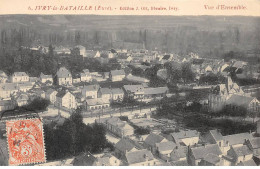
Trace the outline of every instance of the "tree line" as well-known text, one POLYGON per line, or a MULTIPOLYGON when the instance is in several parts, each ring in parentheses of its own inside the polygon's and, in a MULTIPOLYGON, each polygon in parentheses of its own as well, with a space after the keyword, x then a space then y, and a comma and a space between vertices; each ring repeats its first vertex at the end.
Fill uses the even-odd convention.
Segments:
POLYGON ((47 160, 54 160, 63 159, 67 157, 75 156, 82 152, 101 153, 104 149, 108 148, 113 151, 113 145, 107 141, 105 136, 106 132, 105 128, 101 125, 96 123, 92 125, 87 125, 83 123, 83 119, 80 110, 76 110, 70 117, 71 118, 66 119, 62 125, 58 125, 54 122, 44 125, 45 141, 47 160))

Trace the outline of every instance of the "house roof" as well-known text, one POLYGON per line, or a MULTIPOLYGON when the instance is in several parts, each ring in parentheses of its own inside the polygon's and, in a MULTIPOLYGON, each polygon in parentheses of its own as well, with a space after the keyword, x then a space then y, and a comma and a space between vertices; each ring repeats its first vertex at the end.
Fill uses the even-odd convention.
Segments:
POLYGON ((252 100, 253 101, 255 98, 256 97, 252 97, 240 95, 233 94, 226 102, 226 104, 237 105, 241 105, 248 106, 252 100))
POLYGON ((96 160, 96 159, 92 154, 88 152, 87 153, 83 152, 85 153, 81 153, 80 155, 76 156, 73 162, 72 162, 74 166, 92 166, 93 164, 96 160))
POLYGON ((115 148, 121 151, 122 152, 124 152, 132 150, 135 146, 132 142, 127 139, 124 138, 120 140, 115 144, 115 148))
POLYGON ((110 103, 109 102, 108 100, 105 100, 101 98, 96 98, 92 99, 86 99, 87 105, 92 106, 98 105, 102 105, 106 103, 110 103))
POLYGON ((4 71, 0 70, 0 77, 8 77, 4 71))
POLYGON ((18 90, 18 85, 15 83, 2 83, 4 84, 0 84, 0 89, 4 91, 9 91, 18 90))
POLYGON ((195 159, 204 159, 202 158, 206 157, 206 155, 210 154, 221 155, 222 153, 219 147, 217 146, 219 145, 213 144, 209 145, 207 145, 199 147, 191 148, 191 150, 193 154, 195 159))
POLYGON ((260 148, 260 137, 254 137, 256 138, 249 139, 250 144, 251 144, 253 149, 257 149, 260 148))
POLYGON ((257 166, 253 159, 248 160, 243 162, 241 161, 239 164, 238 162, 238 166, 257 166))
POLYGON ((171 160, 176 161, 177 161, 181 158, 185 158, 187 154, 188 148, 185 146, 179 146, 181 147, 177 147, 171 152, 170 156, 171 160))
POLYGON ((218 155, 210 153, 206 155, 203 159, 203 160, 209 162, 207 163, 215 164, 219 163, 221 160, 221 159, 218 155))
POLYGON ((64 67, 61 67, 57 72, 58 79, 59 78, 64 78, 71 77, 71 73, 68 71, 69 70, 64 67))
POLYGON ((41 72, 40 76, 42 79, 44 78, 48 79, 46 78, 52 78, 52 75, 46 75, 42 73, 41 72))
POLYGON ((57 91, 51 88, 47 90, 46 94, 49 95, 54 92, 57 91))
POLYGON ((128 79, 126 80, 132 81, 145 83, 149 82, 149 80, 145 78, 140 77, 131 75, 130 73, 126 78, 128 79))
POLYGON ((127 91, 129 91, 133 93, 139 92, 143 92, 144 87, 142 86, 144 85, 124 85, 123 88, 127 91))
POLYGON ((24 72, 15 72, 14 71, 13 76, 29 76, 24 72))
POLYGON ((232 66, 232 67, 241 68, 248 63, 241 61, 235 61, 232 66))
POLYGON ((157 148, 158 146, 158 151, 165 151, 174 150, 172 149, 176 148, 177 145, 173 142, 172 141, 168 141, 166 142, 156 143, 157 148))
POLYGON ((90 91, 98 91, 100 86, 98 85, 86 85, 88 86, 84 86, 83 89, 83 90, 90 91))
POLYGON ((100 88, 100 91, 102 95, 107 94, 112 94, 112 92, 110 88, 100 88))
POLYGON ((0 106, 4 106, 11 105, 14 103, 10 100, 0 100, 0 106))
POLYGON ((155 88, 144 88, 144 94, 150 95, 157 94, 163 94, 167 92, 168 90, 168 88, 166 87, 159 87, 155 88))
POLYGON ((249 149, 250 148, 246 145, 242 145, 244 146, 234 147, 233 148, 233 149, 235 153, 238 157, 241 156, 252 154, 254 153, 249 149))
POLYGON ((211 130, 209 131, 211 135, 212 135, 216 142, 217 141, 223 140, 223 137, 221 133, 217 130, 211 130))
POLYGON ((128 164, 134 164, 144 162, 148 160, 149 161, 153 160, 154 158, 151 152, 145 149, 141 150, 139 150, 132 152, 126 153, 126 157, 128 164))
POLYGON ((113 94, 124 94, 123 90, 119 88, 113 88, 111 89, 112 93, 113 94))
POLYGON ((125 74, 124 70, 111 70, 111 74, 112 76, 125 75, 125 74))
POLYGON ((98 157, 96 160, 96 165, 99 166, 110 166, 111 165, 110 162, 110 158, 108 157, 98 157))
POLYGON ((65 94, 69 92, 70 91, 64 90, 59 91, 56 95, 56 97, 57 97, 61 98, 65 96, 65 94))
POLYGON ((171 136, 176 140, 187 138, 198 137, 200 136, 200 133, 198 131, 194 130, 190 130, 184 131, 182 129, 182 131, 174 133, 171 133, 171 136))
POLYGON ((81 45, 77 45, 76 47, 75 45, 75 48, 79 48, 81 51, 83 49, 84 51, 85 47, 81 45))
POLYGON ((160 143, 164 138, 165 140, 165 138, 159 135, 152 133, 151 134, 150 133, 144 141, 145 143, 151 146, 153 146, 157 143, 160 143))
POLYGON ((223 136, 223 138, 226 144, 227 140, 229 144, 229 145, 244 144, 245 140, 245 139, 249 139, 253 137, 252 136, 250 133, 238 133, 240 134, 235 134, 231 135, 223 136))

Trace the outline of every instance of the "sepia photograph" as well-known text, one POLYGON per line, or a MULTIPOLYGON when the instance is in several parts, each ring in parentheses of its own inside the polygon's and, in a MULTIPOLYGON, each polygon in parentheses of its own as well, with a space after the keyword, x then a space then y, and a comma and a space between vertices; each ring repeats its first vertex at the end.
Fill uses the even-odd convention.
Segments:
MULTIPOLYGON (((235 16, 193 15, 183 16, 161 15, 84 15, 61 14, 41 15, 14 14, 10 15, 0 15, 0 166, 160 166, 260 166, 260 16, 235 16)), ((156 7, 142 7, 142 10, 169 10, 171 9, 156 7)), ((124 5, 121 10, 137 10, 124 5)), ((85 10, 91 7, 84 6, 75 8, 85 10)), ((71 8, 64 5, 62 11, 71 8)), ((42 6, 36 6, 35 10, 42 9, 42 6)), ((111 10, 105 6, 103 10, 111 10)), ((170 7, 177 11, 177 7, 170 7)))

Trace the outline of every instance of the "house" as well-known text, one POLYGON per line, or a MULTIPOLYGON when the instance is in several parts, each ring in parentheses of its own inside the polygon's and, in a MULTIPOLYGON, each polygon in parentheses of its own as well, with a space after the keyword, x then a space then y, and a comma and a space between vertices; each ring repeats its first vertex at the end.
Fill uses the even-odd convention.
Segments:
POLYGON ((246 145, 241 145, 243 146, 233 147, 232 145, 229 151, 228 149, 227 156, 231 157, 230 160, 232 164, 233 165, 237 165, 238 163, 247 161, 252 159, 253 157, 253 151, 249 149, 250 148, 246 145))
POLYGON ((125 85, 124 84, 123 89, 125 93, 125 96, 130 99, 133 99, 138 100, 143 98, 144 96, 144 89, 143 85, 125 85))
POLYGON ((125 156, 127 152, 130 152, 138 150, 139 147, 137 146, 136 145, 132 140, 125 138, 120 139, 117 143, 116 143, 114 147, 115 147, 115 151, 114 151, 116 156, 121 159, 125 159, 125 156))
POLYGON ((191 146, 197 144, 198 144, 199 140, 200 134, 198 131, 194 130, 190 130, 184 131, 183 130, 179 132, 171 133, 167 138, 167 139, 172 141, 176 143, 177 144, 185 146, 191 146))
POLYGON ((27 94, 23 93, 19 94, 17 94, 19 95, 15 97, 14 100, 16 100, 16 105, 20 107, 28 104, 29 98, 29 96, 27 94))
POLYGON ((87 152, 84 152, 75 157, 73 161, 72 162, 73 166, 94 166, 94 165, 96 161, 96 157, 94 157, 91 153, 87 152))
POLYGON ((52 89, 48 89, 46 93, 45 98, 48 99, 53 105, 56 101, 56 96, 58 92, 56 90, 52 89))
POLYGON ((247 63, 248 62, 240 61, 234 61, 232 65, 231 66, 232 68, 241 69, 239 68, 244 68, 245 65, 246 67, 247 63))
POLYGON ((17 84, 18 83, 4 83, 0 84, 0 98, 4 99, 9 98, 13 95, 18 92, 19 88, 17 84))
POLYGON ((94 166, 119 166, 121 162, 121 161, 114 156, 110 154, 106 154, 101 157, 97 157, 93 165, 94 166))
POLYGON ((260 157, 260 137, 254 137, 256 138, 252 138, 245 141, 247 142, 245 143, 249 148, 249 149, 253 151, 254 156, 259 157, 260 157))
POLYGON ((52 84, 53 82, 53 80, 52 75, 44 75, 42 72, 40 75, 40 80, 43 84, 44 83, 48 82, 52 84))
POLYGON ((203 159, 209 154, 213 154, 219 157, 221 157, 222 153, 219 147, 217 146, 219 145, 213 144, 209 144, 211 145, 207 145, 198 147, 190 148, 188 151, 188 158, 189 164, 194 166, 198 166, 202 159, 203 159))
POLYGON ((131 74, 130 74, 126 76, 126 79, 129 81, 143 83, 147 83, 150 81, 148 79, 136 76, 134 76, 131 74))
POLYGON ((166 96, 166 95, 168 92, 168 88, 166 87, 159 87, 155 88, 144 88, 144 96, 143 101, 149 102, 153 100, 159 100, 166 96))
POLYGON ((100 88, 98 92, 98 97, 103 98, 101 99, 111 101, 112 99, 112 92, 110 88, 100 88))
POLYGON ((151 152, 145 149, 141 150, 138 150, 130 152, 127 152, 126 155, 126 160, 128 165, 131 166, 152 166, 156 165, 157 161, 158 162, 154 157, 151 152))
POLYGON ((98 93, 100 86, 98 85, 87 85, 86 87, 85 85, 81 91, 83 96, 87 99, 94 99, 98 97, 98 93))
POLYGON ((150 133, 146 138, 144 141, 144 147, 151 151, 151 152, 155 153, 157 151, 156 144, 157 143, 167 142, 168 140, 165 138, 163 136, 152 133, 150 133))
POLYGON ((77 45, 77 46, 74 47, 77 48, 78 48, 81 56, 83 57, 87 57, 86 47, 85 49, 85 47, 81 45, 77 45))
POLYGON ((109 77, 110 75, 110 79, 112 82, 121 81, 125 78, 125 74, 124 70, 111 70, 110 73, 109 77))
POLYGON ((117 117, 112 117, 107 119, 106 119, 103 123, 108 131, 109 131, 117 136, 121 137, 122 139, 122 137, 131 136, 134 134, 134 128, 127 123, 128 122, 122 121, 117 117))
POLYGON ((163 159, 167 161, 170 156, 171 153, 177 146, 174 142, 170 141, 165 141, 167 142, 162 142, 154 144, 156 145, 156 149, 160 158, 163 159))
POLYGON ((124 97, 124 91, 122 89, 118 88, 113 88, 111 89, 112 95, 112 101, 117 102, 122 102, 124 97))
POLYGON ((61 67, 57 72, 56 74, 57 84, 62 86, 63 85, 72 85, 73 81, 72 80, 72 76, 70 72, 64 67, 61 67))
POLYGON ((206 64, 204 65, 202 65, 200 69, 200 74, 206 74, 214 71, 213 70, 213 69, 210 65, 206 64))
POLYGON ((59 91, 56 95, 56 106, 61 107, 59 108, 63 107, 69 109, 76 109, 77 107, 76 99, 74 95, 69 91, 67 90, 63 90, 59 91))
POLYGON ((241 161, 241 162, 236 165, 238 166, 257 166, 254 160, 252 159, 245 161, 241 161))
POLYGON ((10 78, 11 82, 15 83, 20 82, 28 82, 29 80, 29 76, 24 72, 14 72, 11 76, 10 78))
POLYGON ((171 163, 171 165, 173 165, 177 166, 181 164, 182 165, 183 165, 187 166, 188 164, 187 159, 188 147, 182 146, 180 147, 176 146, 170 154, 170 158, 168 158, 168 161, 172 162, 171 163))
MULTIPOLYGON (((209 110, 215 112, 222 110, 222 108, 226 105, 226 101, 234 94, 239 95, 243 95, 244 93, 242 89, 235 83, 233 82, 230 76, 228 76, 227 81, 225 84, 222 84, 218 85, 212 89, 212 91, 209 95, 209 110)), ((238 102, 237 104, 239 104, 238 102)))
POLYGON ((207 132, 202 136, 204 141, 207 143, 212 144, 216 144, 220 146, 220 148, 223 144, 223 140, 224 140, 222 135, 219 130, 210 130, 207 132))
POLYGON ((218 70, 219 74, 220 73, 224 72, 227 68, 229 68, 230 65, 227 63, 222 63, 224 64, 220 64, 217 70, 218 70))
POLYGON ((102 109, 110 107, 110 102, 108 100, 104 100, 101 98, 95 98, 93 99, 86 99, 86 104, 87 110, 95 110, 102 109))
POLYGON ((225 104, 231 108, 235 110, 239 109, 241 106, 245 108, 246 108, 247 111, 253 113, 259 113, 260 111, 260 101, 255 97, 253 97, 242 95, 233 94, 226 102, 225 104))
POLYGON ((101 55, 99 51, 98 50, 94 56, 94 58, 99 58, 101 55))
POLYGON ((199 164, 201 166, 223 166, 224 164, 224 159, 215 154, 212 154, 210 153, 208 154, 203 158, 199 164))
POLYGON ((54 52, 58 54, 58 55, 67 54, 67 55, 71 54, 71 50, 69 48, 61 46, 57 46, 54 48, 54 52))
POLYGON ((19 82, 21 83, 17 83, 18 89, 19 91, 26 92, 31 89, 35 86, 33 82, 19 82))
POLYGON ((84 69, 83 72, 80 73, 80 81, 83 82, 90 82, 92 79, 92 77, 88 69, 84 69))
POLYGON ((6 83, 8 79, 8 77, 5 72, 0 70, 0 83, 6 83))
POLYGON ((231 135, 223 136, 223 143, 220 147, 223 154, 226 155, 229 150, 231 146, 234 147, 238 147, 243 145, 247 139, 248 139, 252 138, 252 134, 248 133, 238 133, 240 134, 235 134, 231 135))
POLYGON ((11 100, 0 100, 0 113, 2 111, 14 109, 15 107, 15 105, 13 101, 11 100))

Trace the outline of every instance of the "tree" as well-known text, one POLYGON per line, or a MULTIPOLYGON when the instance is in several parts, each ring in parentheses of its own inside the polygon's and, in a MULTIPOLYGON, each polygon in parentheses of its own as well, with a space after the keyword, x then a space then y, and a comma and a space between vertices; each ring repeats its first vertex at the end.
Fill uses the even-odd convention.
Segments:
POLYGON ((48 106, 49 106, 50 102, 51 101, 38 97, 36 98, 31 102, 27 105, 23 106, 25 108, 32 111, 45 111, 48 106))
POLYGON ((182 73, 182 78, 184 81, 184 83, 191 82, 193 82, 195 77, 195 75, 191 69, 191 64, 189 63, 184 63, 181 65, 182 73))

